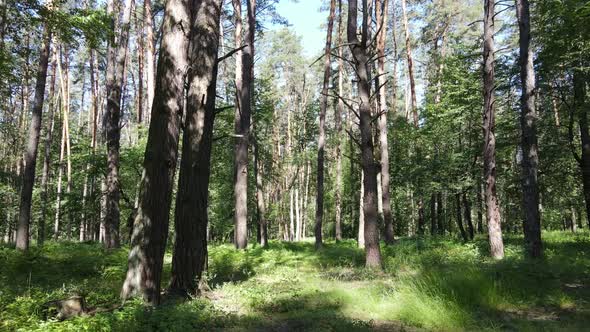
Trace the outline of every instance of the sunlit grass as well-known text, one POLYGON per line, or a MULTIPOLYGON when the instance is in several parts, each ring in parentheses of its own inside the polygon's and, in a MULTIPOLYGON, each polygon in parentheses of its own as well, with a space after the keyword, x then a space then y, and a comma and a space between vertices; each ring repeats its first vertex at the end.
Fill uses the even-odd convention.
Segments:
MULTIPOLYGON (((289 330, 399 330, 409 326, 434 330, 581 330, 590 325, 590 241, 587 233, 550 232, 544 234, 546 258, 536 263, 522 258, 521 236, 506 236, 506 258, 500 262, 488 259, 486 238, 480 237, 472 243, 465 244, 446 238, 400 240, 392 247, 383 248, 384 272, 363 269, 364 255, 353 240, 328 244, 320 251, 315 250, 312 242, 288 243, 272 242, 267 250, 253 244, 247 251, 238 252, 230 245, 211 245, 209 252, 210 263, 206 278, 212 290, 200 298, 186 302, 170 299, 159 309, 147 310, 136 300, 115 311, 59 322, 44 319, 43 303, 76 293, 84 295, 91 306, 106 307, 118 302, 119 289, 126 269, 126 250, 104 251, 96 244, 53 243, 24 255, 8 248, 0 249, 0 330, 143 331, 178 330, 260 330, 281 328, 289 330)), ((170 259, 166 257, 165 281, 170 273, 170 259)))

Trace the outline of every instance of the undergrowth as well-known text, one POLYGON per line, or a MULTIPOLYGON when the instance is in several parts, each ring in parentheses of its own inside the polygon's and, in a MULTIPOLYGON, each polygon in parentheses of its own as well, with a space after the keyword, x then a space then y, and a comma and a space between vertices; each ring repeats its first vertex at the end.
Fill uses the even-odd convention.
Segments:
MULTIPOLYGON (((505 237, 506 258, 499 262, 488 258, 486 238, 480 236, 470 243, 464 244, 448 238, 411 238, 398 240, 394 246, 382 247, 384 272, 363 269, 364 254, 354 240, 328 244, 317 252, 311 242, 293 243, 272 242, 266 249, 254 245, 239 253, 230 245, 210 245, 209 269, 205 276, 212 291, 199 298, 188 301, 169 299, 156 309, 146 308, 137 300, 128 302, 121 308, 87 317, 78 317, 60 323, 48 315, 45 305, 48 301, 66 298, 74 294, 84 295, 90 307, 108 308, 119 303, 119 293, 126 268, 127 249, 108 251, 93 243, 48 243, 42 248, 33 248, 25 254, 0 246, 0 331, 135 331, 290 330, 327 331, 400 330, 583 330, 590 326, 590 240, 587 233, 548 232, 543 234, 545 258, 539 262, 523 259, 521 236, 505 237)), ((164 284, 170 273, 170 258, 167 254, 164 284)))

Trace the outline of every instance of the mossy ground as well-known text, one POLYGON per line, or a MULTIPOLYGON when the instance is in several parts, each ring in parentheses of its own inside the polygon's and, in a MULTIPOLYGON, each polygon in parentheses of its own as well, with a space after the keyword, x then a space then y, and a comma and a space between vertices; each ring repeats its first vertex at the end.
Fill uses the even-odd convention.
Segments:
MULTIPOLYGON (((131 301, 121 308, 89 317, 80 317, 61 322, 45 318, 43 303, 75 294, 85 295, 89 306, 106 308, 118 303, 120 287, 126 270, 126 250, 106 251, 96 244, 84 243, 50 243, 24 254, 7 247, 0 248, 0 330, 45 331, 209 331, 220 330, 243 331, 371 331, 438 330, 445 331, 468 330, 476 331, 487 330, 590 330, 590 237, 588 233, 547 232, 543 234, 545 245, 545 260, 535 262, 524 259, 521 247, 522 237, 506 236, 506 259, 497 262, 487 258, 486 240, 482 237, 466 245, 449 238, 401 239, 392 247, 382 247, 384 272, 363 269, 364 255, 353 240, 328 244, 318 252, 311 242, 295 243, 272 242, 267 250, 253 245, 247 251, 237 252, 229 245, 210 245, 210 266, 206 277, 211 290, 199 298, 189 301, 169 299, 156 309, 145 308, 139 301, 131 301)), ((170 258, 167 254, 164 276, 170 274, 170 258)))

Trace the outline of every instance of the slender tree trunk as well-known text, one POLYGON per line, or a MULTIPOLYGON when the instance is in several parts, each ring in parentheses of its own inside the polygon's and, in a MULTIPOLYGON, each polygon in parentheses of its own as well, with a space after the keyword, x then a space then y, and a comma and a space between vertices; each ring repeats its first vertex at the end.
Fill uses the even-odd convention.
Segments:
POLYGON ((206 234, 208 221, 207 211, 208 205, 208 191, 210 172, 210 162, 214 121, 217 75, 217 58, 219 39, 219 29, 221 9, 221 0, 202 0, 195 13, 189 50, 189 61, 195 69, 189 72, 189 88, 186 109, 186 119, 183 133, 182 156, 176 202, 175 225, 175 240, 170 288, 182 294, 195 294, 206 262, 207 252, 207 238, 206 234))
POLYGON ((403 23, 405 34, 406 51, 407 55, 408 73, 410 86, 411 98, 411 104, 413 119, 414 126, 418 127, 417 99, 416 94, 414 74, 412 52, 411 39, 408 22, 406 4, 406 0, 401 0, 403 23))
MULTIPOLYGON (((109 43, 108 54, 106 86, 107 100, 107 106, 106 110, 107 120, 106 130, 107 144, 107 175, 106 179, 107 187, 107 205, 105 225, 105 246, 108 248, 117 248, 120 244, 119 228, 120 222, 120 212, 119 208, 120 192, 119 170, 120 156, 120 119, 122 108, 122 92, 124 88, 125 72, 129 34, 130 22, 130 18, 133 7, 134 0, 125 0, 125 6, 122 18, 117 27, 112 23, 113 28, 118 30, 116 36, 116 41, 114 35, 109 43)), ((114 2, 119 0, 110 0, 110 6, 115 6, 114 2)))
POLYGON ((478 210, 477 212, 478 216, 477 225, 477 232, 480 234, 484 233, 483 220, 484 209, 483 205, 482 190, 482 184, 481 180, 479 180, 476 189, 476 197, 478 206, 478 210))
POLYGON ((36 81, 34 105, 32 111, 32 117, 29 134, 29 139, 25 157, 25 165, 19 212, 19 218, 17 227, 16 248, 22 250, 27 250, 29 246, 29 234, 31 215, 31 209, 32 195, 35 178, 36 164, 42 119, 42 114, 50 52, 51 38, 51 32, 49 27, 45 24, 44 31, 44 38, 39 60, 39 65, 36 81))
POLYGON ((487 219, 491 256, 495 259, 502 259, 504 256, 504 248, 502 236, 501 222, 499 205, 496 190, 496 159, 495 122, 494 97, 495 84, 494 61, 494 54, 495 50, 494 43, 494 26, 495 4, 493 0, 484 0, 484 44, 483 55, 484 65, 483 69, 484 97, 484 107, 483 124, 484 146, 483 152, 485 193, 485 197, 487 212, 487 219))
POLYGON ((474 236, 474 226, 472 221, 471 210, 471 203, 469 200, 466 192, 463 192, 462 197, 463 204, 464 208, 464 218, 468 227, 469 237, 469 239, 473 240, 474 236))
POLYGON ((144 19, 145 41, 146 74, 146 116, 150 116, 154 96, 155 82, 155 72, 154 41, 153 25, 151 4, 151 0, 144 0, 144 19))
POLYGON ((461 235, 464 242, 467 242, 469 239, 467 234, 463 225, 462 218, 461 196, 460 192, 455 194, 456 204, 456 219, 459 230, 461 235))
POLYGON ((541 228, 539 206, 538 173, 538 166, 539 162, 536 124, 538 116, 535 107, 535 76, 533 64, 533 51, 530 47, 531 34, 529 4, 529 0, 516 0, 516 9, 519 26, 519 34, 521 77, 522 92, 521 101, 521 119, 523 156, 522 167, 522 178, 523 200, 525 244, 528 256, 535 258, 542 257, 541 228))
MULTIPOLYGON (((342 116, 344 109, 344 104, 342 100, 338 99, 334 116, 335 120, 336 158, 336 172, 335 203, 335 235, 336 241, 342 241, 342 158, 342 148, 341 144, 342 128, 342 116)), ((343 56, 343 47, 338 47, 338 95, 343 97, 343 75, 344 61, 342 60, 343 56)), ((343 30, 342 21, 343 23, 342 0, 338 0, 338 25, 337 29, 338 45, 342 45, 343 30)))
POLYGON ((331 62, 331 45, 335 8, 335 0, 330 0, 330 10, 328 20, 327 33, 324 54, 324 65, 323 82, 321 96, 319 123, 318 148, 317 161, 317 184, 315 226, 315 244, 316 248, 321 248, 323 244, 322 235, 322 227, 324 212, 324 168, 325 142, 326 138, 325 127, 325 119, 328 106, 328 89, 330 80, 331 62))
POLYGON ((357 241, 359 249, 360 248, 365 248, 365 238, 364 234, 365 224, 365 215, 363 212, 364 203, 363 205, 364 190, 364 173, 362 169, 361 170, 361 184, 359 194, 360 192, 359 199, 359 220, 357 241))
POLYGON ((439 235, 444 235, 445 231, 444 222, 444 209, 443 205, 442 194, 441 192, 437 192, 436 198, 437 202, 437 221, 438 225, 437 226, 439 235))
POLYGON ((52 82, 50 86, 50 92, 49 90, 50 99, 48 107, 48 115, 49 121, 46 130, 46 135, 44 145, 44 153, 42 177, 41 183, 42 191, 42 208, 41 215, 39 219, 38 230, 38 245, 42 246, 45 239, 45 229, 47 214, 47 209, 50 203, 49 200, 49 176, 51 160, 51 147, 53 139, 53 133, 55 122, 54 116, 56 112, 53 105, 57 105, 56 101, 58 98, 55 91, 57 71, 57 52, 55 52, 56 48, 54 43, 52 47, 53 53, 51 67, 52 67, 51 78, 52 82))
POLYGON ((259 237, 259 244, 263 247, 267 247, 268 245, 267 223, 266 218, 266 211, 265 207, 262 172, 262 165, 260 159, 259 142, 257 139, 254 145, 254 167, 256 186, 256 195, 258 227, 260 236, 259 237))
POLYGON ((143 165, 144 169, 141 182, 139 208, 135 220, 128 262, 128 269, 121 295, 124 300, 138 293, 150 304, 155 305, 159 303, 163 260, 167 240, 172 189, 172 184, 175 173, 178 151, 178 144, 180 121, 184 100, 185 71, 188 66, 187 51, 189 35, 185 28, 191 26, 191 2, 187 0, 167 0, 162 27, 162 36, 155 90, 151 112, 151 120, 143 165))
POLYGON ((60 225, 61 215, 61 205, 62 185, 64 165, 63 163, 64 159, 65 151, 66 131, 66 127, 62 123, 62 128, 61 139, 59 165, 57 184, 56 204, 55 209, 54 237, 54 240, 58 240, 59 236, 60 225))
MULTIPOLYGON (((247 0, 247 27, 245 41, 246 44, 243 50, 237 53, 236 68, 236 85, 237 97, 235 119, 235 132, 236 138, 234 156, 235 178, 234 187, 235 209, 235 225, 234 227, 235 245, 237 249, 245 249, 247 245, 248 232, 247 231, 247 200, 248 146, 250 125, 251 109, 251 101, 253 86, 254 37, 256 20, 255 17, 256 0, 247 0)), ((234 0, 234 11, 236 27, 235 36, 236 48, 241 47, 241 36, 242 32, 241 15, 241 2, 238 0, 234 0)))
POLYGON ((419 199, 417 203, 418 211, 418 217, 417 234, 421 236, 424 235, 425 231, 425 227, 424 208, 424 204, 422 199, 419 199))
POLYGON ((353 56, 358 82, 358 88, 360 103, 359 109, 360 121, 362 163, 364 175, 364 193, 363 197, 364 229, 366 260, 366 266, 370 268, 377 268, 381 266, 381 258, 377 214, 377 190, 376 167, 374 159, 374 149, 372 137, 372 124, 369 76, 368 70, 369 66, 369 55, 367 54, 369 46, 368 33, 370 26, 370 17, 367 5, 367 0, 362 0, 362 13, 361 41, 357 36, 357 17, 358 11, 357 0, 350 0, 349 5, 347 34, 351 52, 353 56))
POLYGON ((385 243, 390 244, 394 243, 393 218, 391 210, 390 191, 389 156, 388 133, 388 128, 387 124, 388 112, 386 99, 385 70, 385 54, 388 6, 388 0, 378 0, 376 6, 377 30, 378 28, 377 41, 377 69, 376 86, 378 90, 378 126, 380 153, 381 183, 381 197, 383 213, 385 243))
POLYGON ((431 194, 430 203, 430 213, 431 225, 430 230, 431 236, 433 236, 437 234, 437 205, 436 194, 432 193, 434 194, 431 194))

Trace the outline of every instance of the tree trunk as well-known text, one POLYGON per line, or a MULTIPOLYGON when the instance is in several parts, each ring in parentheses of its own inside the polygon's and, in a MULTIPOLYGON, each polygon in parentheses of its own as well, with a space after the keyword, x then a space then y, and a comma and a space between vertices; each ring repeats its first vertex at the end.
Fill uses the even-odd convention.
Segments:
POLYGON ((364 173, 362 169, 361 170, 361 184, 359 194, 360 192, 359 199, 359 217, 358 234, 357 239, 359 249, 360 248, 365 248, 365 238, 364 234, 365 222, 365 216, 363 212, 363 208, 364 206, 363 202, 364 192, 364 173))
POLYGON ((443 206, 442 193, 438 191, 436 196, 437 202, 437 220, 438 224, 437 226, 439 235, 444 235, 445 231, 444 222, 444 210, 443 206))
POLYGON ((483 70, 484 98, 483 131, 484 139, 483 161, 484 165, 485 200, 487 211, 487 219, 491 256, 495 259, 502 259, 504 256, 504 248, 502 236, 500 213, 498 200, 496 192, 496 160, 495 121, 494 98, 495 83, 494 62, 494 26, 495 4, 493 0, 484 0, 484 34, 483 61, 484 65, 483 70))
POLYGON ((455 194, 456 202, 456 219, 459 230, 464 242, 467 242, 469 239, 467 234, 464 228, 462 220, 461 196, 460 192, 455 194))
POLYGON ((357 0, 350 0, 349 3, 347 35, 354 61, 358 82, 358 91, 360 99, 359 113, 360 121, 362 165, 364 176, 364 193, 363 197, 364 229, 366 260, 366 267, 375 268, 381 267, 381 256, 379 242, 379 236, 377 216, 377 191, 376 166, 374 158, 374 149, 372 137, 372 123, 369 76, 368 70, 369 60, 368 50, 369 48, 368 31, 370 27, 370 16, 367 7, 367 0, 362 0, 362 13, 361 41, 357 37, 357 0))
POLYGON ((430 228, 431 236, 433 236, 437 234, 437 208, 436 210, 437 205, 436 194, 432 193, 434 194, 431 194, 430 203, 430 212, 431 226, 430 228))
POLYGON ((376 6, 377 30, 378 28, 377 41, 377 69, 376 86, 378 90, 378 103, 379 107, 377 111, 378 117, 379 144, 380 150, 381 188, 381 197, 383 213, 385 244, 392 244, 394 241, 394 235, 393 218, 391 210, 390 191, 389 154, 387 116, 388 112, 386 98, 385 73, 385 53, 387 24, 388 0, 378 0, 376 6))
MULTIPOLYGON (((248 147, 251 111, 251 100, 253 88, 254 37, 256 20, 255 17, 256 0, 247 0, 247 27, 245 40, 246 44, 243 50, 237 53, 236 62, 236 85, 237 97, 235 119, 235 132, 236 138, 234 154, 235 178, 234 187, 235 209, 235 228, 234 226, 235 245, 237 249, 245 249, 247 245, 248 232, 247 231, 247 199, 248 147)), ((234 13, 236 22, 235 38, 236 48, 241 47, 242 38, 241 17, 241 1, 234 0, 234 13)))
POLYGON ((529 4, 529 0, 516 0, 516 9, 519 26, 519 34, 521 77, 521 120, 523 157, 522 164, 522 179, 525 245, 528 255, 532 258, 538 258, 542 256, 541 229, 539 207, 538 170, 539 159, 538 154, 538 145, 536 124, 538 116, 535 107, 535 76, 533 64, 533 51, 530 47, 531 34, 529 4))
POLYGON ((411 98, 411 106, 413 117, 413 122, 415 127, 418 127, 417 99, 416 95, 415 82, 413 68, 413 62, 412 53, 411 40, 408 22, 406 4, 406 0, 401 0, 403 23, 405 34, 406 51, 407 55, 408 73, 410 86, 411 98))
MULTIPOLYGON (((337 242, 342 240, 342 148, 341 144, 342 128, 342 116, 344 109, 344 102, 339 98, 335 110, 334 118, 335 118, 336 170, 335 205, 335 238, 337 242)), ((344 61, 342 60, 343 56, 343 47, 338 47, 338 95, 343 97, 343 75, 344 61)), ((343 32, 342 21, 343 23, 342 0, 338 0, 338 25, 337 29, 338 45, 342 45, 343 41, 342 38, 343 32)))
POLYGON ((155 305, 159 303, 163 260, 167 240, 172 189, 177 160, 179 129, 184 100, 185 71, 188 66, 187 55, 188 37, 185 27, 190 27, 191 2, 187 0, 167 0, 162 27, 162 38, 159 57, 155 91, 156 95, 153 100, 151 120, 143 165, 144 169, 141 182, 139 208, 135 220, 128 262, 128 269, 121 295, 124 300, 138 293, 150 304, 155 305))
POLYGON ((331 45, 333 25, 335 9, 335 0, 330 0, 330 10, 328 20, 327 33, 324 54, 324 65, 323 82, 321 96, 319 123, 318 148, 317 161, 317 184, 315 224, 315 248, 321 248, 323 244, 322 235, 322 227, 324 212, 324 160, 326 135, 325 130, 325 119, 328 106, 328 91, 330 79, 331 63, 331 45))
POLYGON ((254 145, 254 167, 256 186, 257 219, 257 221, 259 232, 259 244, 263 247, 268 247, 268 240, 265 204, 264 197, 262 173, 262 167, 259 154, 259 143, 257 139, 254 145))
POLYGON ((217 58, 219 39, 219 28, 221 9, 221 0, 202 0, 195 13, 189 50, 189 61, 195 69, 188 72, 189 88, 186 107, 186 117, 183 134, 182 155, 176 201, 175 222, 175 240, 170 289, 185 295, 195 294, 206 262, 207 252, 207 240, 206 233, 208 221, 207 211, 208 205, 208 191, 210 172, 210 162, 215 111, 217 64, 217 58))
POLYGON ((146 74, 146 115, 150 116, 154 96, 155 80, 155 74, 154 39, 151 0, 144 0, 144 18, 145 40, 145 44, 146 74))
POLYGON ((32 195, 35 178, 36 164, 42 119, 42 113, 50 52, 51 36, 51 32, 49 27, 45 24, 44 31, 44 38, 39 60, 39 64, 36 81, 34 105, 32 111, 32 117, 29 134, 29 139, 25 157, 25 165, 19 212, 19 218, 17 227, 16 248, 22 250, 27 250, 29 246, 29 234, 31 215, 31 209, 32 195))
POLYGON ((424 208, 424 204, 422 199, 420 198, 417 203, 418 211, 418 229, 417 234, 421 236, 424 235, 425 231, 425 227, 424 208))
MULTIPOLYGON (((117 27, 112 20, 113 31, 118 30, 118 34, 114 34, 109 42, 108 53, 106 85, 107 102, 106 109, 107 123, 106 122, 107 168, 107 175, 106 179, 107 189, 107 205, 105 225, 105 244, 106 248, 117 248, 120 244, 119 230, 120 220, 119 202, 120 198, 119 166, 120 160, 120 119, 122 108, 122 93, 124 86, 125 72, 129 34, 130 22, 130 18, 133 7, 134 0, 125 0, 125 6, 121 20, 117 27)), ((119 0, 110 0, 109 5, 111 8, 111 15, 114 15, 112 7, 117 5, 113 2, 119 0)))
POLYGON ((581 157, 575 155, 581 169, 583 189, 588 226, 590 227, 590 133, 588 125, 588 119, 586 105, 586 78, 582 71, 576 69, 573 74, 574 102, 575 111, 578 116, 578 123, 580 131, 580 138, 582 149, 582 153, 581 157))
POLYGON ((469 200, 466 192, 463 192, 462 197, 462 199, 464 207, 464 218, 467 224, 468 228, 469 235, 469 239, 473 240, 474 238, 474 226, 472 221, 471 210, 471 203, 469 200))

